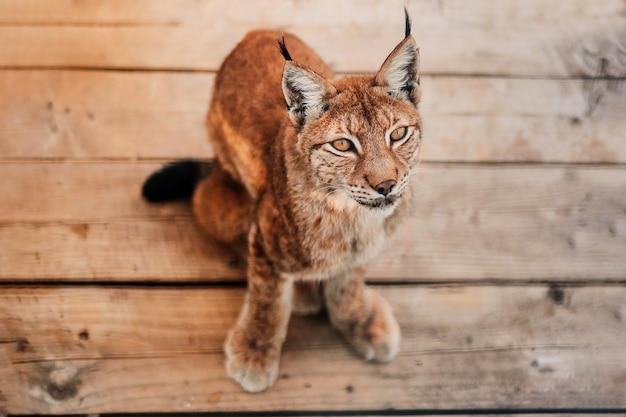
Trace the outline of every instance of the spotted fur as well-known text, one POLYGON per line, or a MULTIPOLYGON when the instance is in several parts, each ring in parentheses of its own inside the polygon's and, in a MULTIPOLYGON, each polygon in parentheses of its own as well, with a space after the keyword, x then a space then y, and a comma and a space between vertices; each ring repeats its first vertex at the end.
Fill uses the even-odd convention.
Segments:
POLYGON ((411 197, 410 178, 418 160, 423 125, 417 107, 420 97, 417 48, 410 34, 410 20, 406 17, 406 36, 392 52, 376 75, 335 78, 327 65, 296 36, 269 31, 251 31, 226 58, 217 75, 207 122, 208 131, 216 156, 211 173, 197 185, 193 199, 194 212, 202 228, 214 238, 239 248, 248 255, 248 289, 243 308, 225 343, 227 373, 249 392, 262 391, 273 384, 278 374, 280 354, 291 312, 310 313, 326 308, 332 323, 366 360, 390 361, 399 350, 400 331, 389 304, 363 282, 363 266, 381 252, 400 223, 410 212, 411 197), (392 141, 391 133, 397 129, 407 134, 392 141))

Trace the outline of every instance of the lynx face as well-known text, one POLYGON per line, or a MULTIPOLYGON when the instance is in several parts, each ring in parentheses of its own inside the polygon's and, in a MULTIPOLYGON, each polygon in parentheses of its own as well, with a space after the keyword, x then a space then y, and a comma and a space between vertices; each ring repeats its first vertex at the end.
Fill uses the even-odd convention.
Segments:
POLYGON ((352 78, 345 81, 346 85, 336 83, 338 94, 328 102, 329 110, 316 120, 303 128, 300 137, 305 143, 302 151, 310 153, 311 172, 317 177, 319 189, 338 198, 354 202, 372 209, 392 208, 403 195, 413 168, 417 162, 421 133, 421 121, 416 109, 411 103, 390 97, 384 89, 379 87, 368 87, 372 80, 352 78))
POLYGON ((393 208, 404 192, 417 159, 421 135, 421 120, 417 108, 420 97, 419 68, 419 55, 414 39, 408 35, 392 52, 374 77, 355 76, 329 81, 307 68, 290 60, 288 53, 283 76, 283 90, 290 118, 297 130, 298 148, 302 155, 309 155, 310 175, 318 180, 318 189, 334 197, 335 206, 338 198, 345 205, 359 205, 374 209, 393 208))

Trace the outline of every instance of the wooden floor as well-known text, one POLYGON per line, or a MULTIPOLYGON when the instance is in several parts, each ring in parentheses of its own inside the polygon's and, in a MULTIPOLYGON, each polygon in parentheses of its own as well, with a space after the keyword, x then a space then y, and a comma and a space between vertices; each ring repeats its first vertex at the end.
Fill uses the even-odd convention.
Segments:
POLYGON ((164 163, 183 157, 212 158, 203 123, 216 70, 225 55, 249 28, 272 27, 298 33, 339 73, 374 72, 403 34, 403 1, 187 0, 0 0, 0 415, 58 414, 203 413, 209 415, 320 416, 343 415, 626 415, 626 6, 622 0, 463 0, 412 0, 407 2, 421 50, 425 133, 422 169, 414 182, 420 203, 392 246, 369 267, 368 279, 392 304, 404 333, 399 358, 388 364, 363 363, 321 316, 292 318, 278 382, 264 394, 247 394, 225 376, 222 342, 241 305, 245 288, 243 262, 199 233, 186 203, 153 206, 143 202, 138 191, 145 177, 164 163))

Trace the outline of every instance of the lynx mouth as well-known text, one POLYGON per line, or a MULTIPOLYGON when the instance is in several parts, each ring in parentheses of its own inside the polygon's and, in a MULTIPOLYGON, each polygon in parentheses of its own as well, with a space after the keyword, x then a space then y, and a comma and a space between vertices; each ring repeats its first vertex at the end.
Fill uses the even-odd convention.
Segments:
POLYGON ((375 209, 381 209, 393 206, 399 198, 399 195, 389 195, 375 200, 371 200, 355 199, 360 205, 370 208, 375 209))

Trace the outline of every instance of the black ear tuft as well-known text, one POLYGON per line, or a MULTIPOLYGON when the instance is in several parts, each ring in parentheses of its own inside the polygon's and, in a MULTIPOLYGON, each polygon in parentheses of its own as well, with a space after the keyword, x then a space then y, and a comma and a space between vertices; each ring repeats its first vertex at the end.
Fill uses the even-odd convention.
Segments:
POLYGON ((292 61, 292 57, 290 55, 285 43, 284 34, 281 39, 278 39, 278 43, 279 45, 280 51, 284 58, 288 61, 292 61))
POLYGON ((407 8, 405 6, 404 10, 405 14, 405 38, 411 35, 411 20, 409 16, 407 8))

